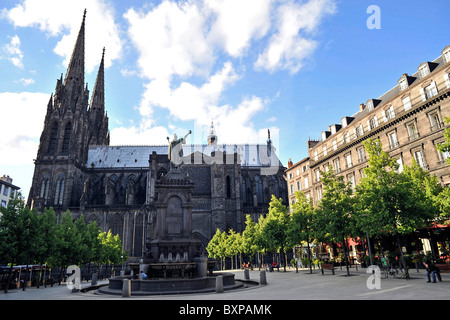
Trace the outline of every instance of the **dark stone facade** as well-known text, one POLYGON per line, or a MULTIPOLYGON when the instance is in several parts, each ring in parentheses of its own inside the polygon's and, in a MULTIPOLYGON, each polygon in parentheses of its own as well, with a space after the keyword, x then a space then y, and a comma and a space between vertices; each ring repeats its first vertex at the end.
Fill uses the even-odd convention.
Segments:
MULTIPOLYGON (((89 104, 89 91, 84 83, 84 18, 66 77, 57 80, 56 91, 50 98, 35 164, 35 170, 27 204, 42 211, 46 207, 53 207, 58 216, 69 210, 75 218, 83 214, 86 222, 96 221, 103 231, 110 230, 121 237, 124 249, 132 257, 142 257, 151 238, 156 206, 162 194, 157 185, 169 173, 171 164, 168 157, 169 146, 109 146, 108 118, 105 111, 104 88, 104 51, 93 93, 89 104)), ((245 214, 251 214, 254 219, 267 212, 272 193, 282 198, 287 205, 287 195, 284 168, 272 150, 270 137, 265 145, 217 145, 217 138, 212 132, 206 145, 182 145, 183 157, 178 169, 190 177, 193 183, 192 195, 189 202, 192 207, 192 235, 205 247, 217 229, 241 232, 245 227, 245 214)))

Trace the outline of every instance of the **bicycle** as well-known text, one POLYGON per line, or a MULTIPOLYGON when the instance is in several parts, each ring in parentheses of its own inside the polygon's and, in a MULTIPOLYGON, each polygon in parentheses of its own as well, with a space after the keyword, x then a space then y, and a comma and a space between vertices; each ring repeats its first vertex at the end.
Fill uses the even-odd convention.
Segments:
POLYGON ((389 266, 383 267, 383 271, 386 279, 387 278, 390 276, 396 279, 403 279, 406 277, 406 273, 404 269, 398 266, 395 267, 391 265, 392 266, 389 266))

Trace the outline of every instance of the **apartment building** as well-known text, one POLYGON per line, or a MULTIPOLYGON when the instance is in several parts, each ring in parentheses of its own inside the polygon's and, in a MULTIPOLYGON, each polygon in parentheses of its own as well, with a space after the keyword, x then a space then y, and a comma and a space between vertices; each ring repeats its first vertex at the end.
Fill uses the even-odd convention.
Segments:
POLYGON ((2 207, 6 207, 10 199, 14 197, 20 189, 20 188, 12 184, 13 180, 9 176, 5 175, 2 176, 4 177, 0 177, 0 204, 2 207))
POLYGON ((444 122, 444 118, 450 117, 450 46, 446 46, 436 60, 421 63, 413 75, 403 74, 393 88, 378 98, 369 97, 367 101, 359 105, 359 110, 351 116, 342 117, 340 123, 330 125, 326 130, 322 131, 320 140, 308 140, 308 156, 295 164, 290 161, 286 170, 290 205, 295 199, 295 191, 302 191, 313 197, 315 204, 321 199, 323 190, 320 178, 320 170, 325 171, 329 164, 339 174, 343 176, 355 186, 363 175, 363 170, 367 165, 367 156, 362 142, 370 138, 380 139, 384 150, 397 160, 401 171, 404 165, 411 165, 414 158, 421 167, 438 177, 440 182, 444 185, 450 185, 450 167, 445 160, 450 156, 448 152, 444 153, 438 151, 436 146, 445 141, 444 132, 450 125, 444 122))

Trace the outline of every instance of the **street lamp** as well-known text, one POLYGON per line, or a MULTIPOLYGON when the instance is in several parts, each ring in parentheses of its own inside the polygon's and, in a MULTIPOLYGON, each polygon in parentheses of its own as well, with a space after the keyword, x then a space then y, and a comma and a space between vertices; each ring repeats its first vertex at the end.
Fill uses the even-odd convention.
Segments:
POLYGON ((121 274, 123 277, 124 273, 124 269, 123 271, 124 266, 123 261, 123 255, 121 255, 121 266, 122 264, 121 270, 121 274))

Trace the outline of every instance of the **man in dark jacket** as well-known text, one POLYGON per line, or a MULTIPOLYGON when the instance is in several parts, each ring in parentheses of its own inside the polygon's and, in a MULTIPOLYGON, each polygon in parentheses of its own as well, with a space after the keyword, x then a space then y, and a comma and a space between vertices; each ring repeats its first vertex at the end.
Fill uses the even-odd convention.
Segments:
POLYGON ((424 267, 425 266, 427 273, 427 283, 429 283, 431 282, 430 275, 431 273, 432 282, 435 283, 436 283, 436 275, 437 269, 433 262, 431 260, 427 260, 423 262, 424 267))

